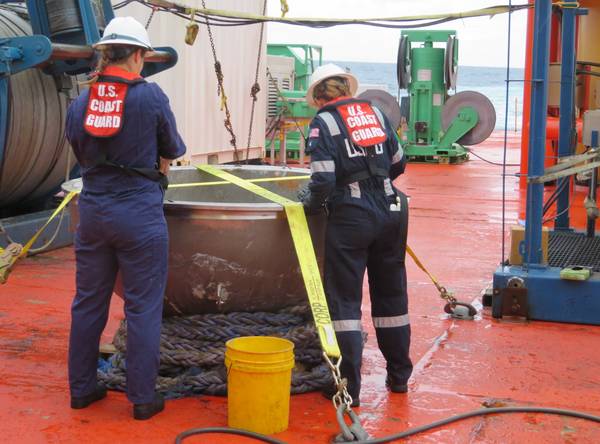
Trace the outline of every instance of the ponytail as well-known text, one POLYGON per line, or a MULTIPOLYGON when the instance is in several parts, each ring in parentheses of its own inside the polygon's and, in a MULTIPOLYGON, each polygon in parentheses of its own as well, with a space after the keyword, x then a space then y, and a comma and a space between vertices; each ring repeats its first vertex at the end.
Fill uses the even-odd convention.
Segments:
POLYGON ((340 97, 351 95, 349 84, 345 78, 337 76, 328 78, 316 85, 313 91, 313 98, 316 100, 321 100, 330 101, 340 97))
POLYGON ((90 75, 88 80, 80 83, 89 86, 96 82, 101 74, 107 66, 124 62, 137 50, 142 50, 142 56, 145 54, 146 50, 138 46, 130 45, 103 45, 97 48, 98 60, 94 71, 90 75))

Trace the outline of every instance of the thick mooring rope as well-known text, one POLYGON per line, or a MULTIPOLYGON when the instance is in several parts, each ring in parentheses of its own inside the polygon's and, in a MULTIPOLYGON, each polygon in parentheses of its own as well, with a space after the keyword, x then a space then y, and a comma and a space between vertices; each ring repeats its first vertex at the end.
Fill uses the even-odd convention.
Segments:
MULTIPOLYGON (((322 360, 322 353, 314 326, 308 319, 309 313, 306 307, 293 307, 276 313, 259 312, 251 313, 239 312, 227 314, 213 314, 171 317, 164 320, 161 332, 160 359, 160 368, 157 383, 157 390, 168 398, 177 398, 202 394, 217 395, 225 395, 227 376, 224 364, 225 342, 230 339, 241 336, 270 335, 284 338, 293 341, 296 365, 292 373, 292 386, 291 393, 295 394, 318 390, 333 382, 327 366, 322 360)), ((122 322, 113 342, 117 352, 106 361, 101 362, 98 372, 99 381, 103 383, 111 390, 126 391, 126 345, 127 337, 126 322, 122 322)))

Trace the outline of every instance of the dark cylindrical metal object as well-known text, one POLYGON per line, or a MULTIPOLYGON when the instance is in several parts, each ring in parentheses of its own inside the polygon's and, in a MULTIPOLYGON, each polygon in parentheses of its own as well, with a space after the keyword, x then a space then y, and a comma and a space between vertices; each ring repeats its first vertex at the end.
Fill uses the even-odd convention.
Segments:
MULTIPOLYGON (((53 77, 45 74, 40 70, 31 69, 7 78, 9 85, 7 96, 0 99, 8 101, 8 114, 5 122, 0 122, 7 130, 6 142, 0 149, 3 154, 0 164, 0 208, 21 204, 27 201, 46 196, 61 183, 74 164, 74 158, 69 154, 70 148, 65 138, 64 131, 67 102, 67 95, 57 89, 57 85, 53 77)), ((28 23, 15 12, 2 8, 0 12, 0 38, 31 35, 31 29, 28 23)))
MULTIPOLYGON (((83 27, 81 19, 80 9, 77 0, 47 0, 46 5, 49 22, 51 38, 56 41, 64 41, 65 37, 68 37, 74 34, 81 34, 83 27)), ((105 26, 102 2, 101 0, 91 0, 92 9, 99 29, 104 29, 105 26)))
MULTIPOLYGON (((95 51, 91 46, 64 44, 52 44, 52 51, 51 60, 70 60, 91 59, 94 55, 95 51)), ((169 53, 164 51, 150 51, 145 56, 145 62, 162 63, 170 62, 173 56, 169 53)))
MULTIPOLYGON (((307 298, 285 212, 281 206, 231 184, 182 188, 171 187, 165 195, 165 214, 170 236, 168 281, 165 297, 165 315, 210 313, 221 312, 274 310, 306 302, 307 298)), ((249 179, 306 175, 309 170, 259 166, 220 166, 238 176, 249 179)), ((173 168, 169 176, 171 184, 206 182, 220 180, 193 167, 173 168)), ((317 257, 320 263, 323 254, 325 219, 324 215, 307 217, 317 257)), ((296 201, 296 189, 308 179, 295 179, 276 182, 263 182, 258 185, 296 201)), ((76 188, 79 181, 72 181, 62 186, 66 191, 76 188)), ((73 220, 77 219, 76 204, 72 204, 73 220)), ((116 293, 123 294, 118 284, 116 293)))

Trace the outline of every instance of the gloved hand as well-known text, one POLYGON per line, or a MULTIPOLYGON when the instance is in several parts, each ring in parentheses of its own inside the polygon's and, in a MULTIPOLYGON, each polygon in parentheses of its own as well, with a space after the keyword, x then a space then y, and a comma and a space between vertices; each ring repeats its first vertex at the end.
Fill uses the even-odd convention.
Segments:
POLYGON ((322 212, 325 207, 323 206, 319 206, 315 207, 313 202, 311 202, 312 195, 307 183, 298 189, 297 194, 298 199, 303 205, 307 214, 312 215, 318 214, 322 212))
POLYGON ((310 201, 311 195, 310 188, 309 190, 308 184, 305 184, 298 188, 297 194, 298 200, 306 206, 306 204, 310 201))

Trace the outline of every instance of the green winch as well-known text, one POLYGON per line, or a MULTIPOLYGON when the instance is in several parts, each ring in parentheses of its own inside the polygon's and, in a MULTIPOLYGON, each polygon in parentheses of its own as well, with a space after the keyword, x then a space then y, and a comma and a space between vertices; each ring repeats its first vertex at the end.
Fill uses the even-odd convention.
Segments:
POLYGON ((397 73, 399 88, 408 90, 409 95, 400 99, 403 118, 400 137, 408 161, 450 163, 458 163, 468 159, 468 150, 463 146, 479 144, 488 138, 495 126, 496 116, 494 107, 488 98, 476 91, 464 91, 449 96, 449 91, 456 88, 458 65, 458 42, 455 31, 427 30, 402 31, 398 50, 397 73), (445 47, 435 47, 434 43, 445 43, 445 47), (412 47, 413 43, 423 43, 419 46, 412 47))

